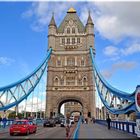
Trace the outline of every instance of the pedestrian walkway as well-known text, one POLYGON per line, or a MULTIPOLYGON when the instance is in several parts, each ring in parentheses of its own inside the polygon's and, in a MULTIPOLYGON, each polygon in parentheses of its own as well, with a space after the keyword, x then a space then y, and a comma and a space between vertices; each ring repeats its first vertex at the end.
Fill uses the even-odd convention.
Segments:
POLYGON ((9 126, 4 127, 6 128, 0 128, 0 135, 3 134, 8 133, 9 127, 9 126))
POLYGON ((106 128, 108 127, 103 125, 90 123, 88 124, 81 124, 79 131, 79 139, 135 139, 137 138, 136 135, 133 135, 129 133, 117 130, 112 128, 109 130, 106 128))

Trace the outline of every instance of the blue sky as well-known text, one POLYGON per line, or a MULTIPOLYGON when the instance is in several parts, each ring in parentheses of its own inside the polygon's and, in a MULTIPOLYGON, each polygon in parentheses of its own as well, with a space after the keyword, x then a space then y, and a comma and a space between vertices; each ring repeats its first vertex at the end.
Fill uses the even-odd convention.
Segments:
POLYGON ((62 2, 0 2, 0 87, 4 86, 17 81, 24 77, 33 71, 42 61, 46 54, 47 47, 47 43, 48 25, 51 18, 52 12, 54 12, 57 25, 59 25, 62 20, 66 14, 67 10, 72 6, 77 10, 77 13, 85 26, 88 14, 88 10, 90 9, 92 17, 95 27, 95 38, 96 60, 99 69, 102 73, 107 81, 113 86, 121 90, 132 93, 137 85, 140 84, 140 27, 139 29, 140 21, 140 2, 79 2, 68 2, 70 3, 62 2), (132 8, 133 5, 136 8, 132 8))

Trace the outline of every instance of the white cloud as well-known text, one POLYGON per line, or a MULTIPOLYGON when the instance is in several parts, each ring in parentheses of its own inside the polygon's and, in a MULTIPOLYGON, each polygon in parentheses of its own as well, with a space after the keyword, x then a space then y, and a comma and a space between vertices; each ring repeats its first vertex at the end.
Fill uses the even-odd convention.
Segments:
POLYGON ((73 6, 77 3, 73 2, 34 2, 29 9, 30 10, 25 11, 22 15, 22 17, 27 18, 34 18, 34 20, 31 26, 34 31, 43 31, 47 29, 45 28, 47 28, 52 16, 52 12, 54 12, 56 21, 58 21, 58 23, 64 14, 65 14, 69 7, 73 6))
POLYGON ((140 27, 139 29, 140 21, 140 3, 138 2, 95 2, 95 4, 99 11, 95 21, 96 23, 95 25, 101 36, 111 40, 120 40, 127 36, 134 37, 140 37, 140 27))
POLYGON ((135 37, 140 37, 140 31, 139 27, 140 23, 140 3, 138 2, 99 2, 95 1, 97 2, 34 2, 28 10, 24 12, 22 16, 28 18, 33 18, 32 28, 36 31, 45 31, 49 23, 53 12, 55 13, 55 17, 56 21, 60 23, 65 15, 68 8, 73 7, 81 11, 77 13, 79 14, 80 18, 84 23, 85 24, 87 20, 88 15, 88 11, 90 8, 93 21, 94 21, 96 30, 98 31, 100 35, 108 39, 116 41, 122 40, 124 36, 125 38, 126 36, 135 37), (131 7, 136 7, 134 8, 131 7))
POLYGON ((140 43, 136 42, 132 43, 129 43, 129 46, 127 46, 123 48, 120 49, 114 46, 108 46, 103 49, 104 56, 105 54, 108 58, 109 56, 109 60, 113 60, 114 61, 119 59, 123 56, 125 56, 132 55, 136 53, 140 53, 140 43))
POLYGON ((125 55, 130 55, 136 53, 140 53, 140 44, 139 43, 135 43, 123 49, 121 49, 121 53, 125 55))
POLYGON ((130 62, 126 61, 121 61, 119 62, 118 62, 114 64, 113 64, 111 68, 107 70, 104 70, 101 72, 103 76, 107 78, 107 79, 111 78, 114 73, 118 70, 123 69, 123 70, 127 70, 127 71, 132 69, 136 67, 137 63, 133 61, 128 61, 130 62))
POLYGON ((15 60, 7 57, 0 57, 0 65, 8 65, 8 66, 12 64, 14 61, 15 63, 15 60))
POLYGON ((112 57, 113 55, 113 57, 118 55, 119 51, 120 50, 116 47, 112 46, 109 46, 105 47, 103 51, 106 56, 112 57))

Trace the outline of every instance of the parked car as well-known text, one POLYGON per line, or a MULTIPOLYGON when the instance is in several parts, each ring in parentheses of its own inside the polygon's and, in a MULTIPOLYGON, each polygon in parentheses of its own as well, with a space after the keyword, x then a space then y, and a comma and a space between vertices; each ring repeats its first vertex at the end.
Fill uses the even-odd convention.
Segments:
POLYGON ((74 124, 74 117, 70 117, 70 120, 71 124, 74 124))
POLYGON ((52 127, 56 126, 56 122, 55 119, 51 118, 52 119, 45 119, 43 125, 44 127, 48 126, 52 126, 52 127))
POLYGON ((62 119, 60 125, 60 127, 65 127, 66 120, 64 119, 62 119))
POLYGON ((60 124, 61 123, 61 119, 63 118, 57 117, 55 118, 56 124, 60 124))
POLYGON ((24 134, 28 135, 30 133, 36 133, 37 129, 37 125, 32 122, 33 121, 27 120, 16 120, 16 122, 15 120, 11 126, 10 125, 9 132, 11 136, 15 134, 24 134))
POLYGON ((33 119, 33 122, 38 125, 41 124, 43 124, 43 119, 41 118, 35 118, 37 119, 33 119))

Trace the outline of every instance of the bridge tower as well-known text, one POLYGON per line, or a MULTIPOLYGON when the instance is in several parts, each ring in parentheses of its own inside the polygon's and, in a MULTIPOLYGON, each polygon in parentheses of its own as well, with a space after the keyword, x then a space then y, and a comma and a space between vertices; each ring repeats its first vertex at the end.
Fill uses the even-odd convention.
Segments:
POLYGON ((95 97, 95 82, 93 79, 93 73, 90 55, 89 51, 89 47, 92 47, 95 52, 94 45, 94 25, 89 11, 89 13, 85 27, 77 15, 75 8, 70 8, 67 12, 67 14, 61 23, 58 28, 55 21, 54 15, 53 14, 50 23, 48 27, 49 28, 48 35, 48 47, 53 49, 51 57, 48 64, 48 69, 46 97, 46 116, 50 117, 55 116, 60 112, 60 106, 64 103, 71 101, 75 101, 81 104, 82 108, 82 113, 85 117, 89 117, 96 116, 95 97))

